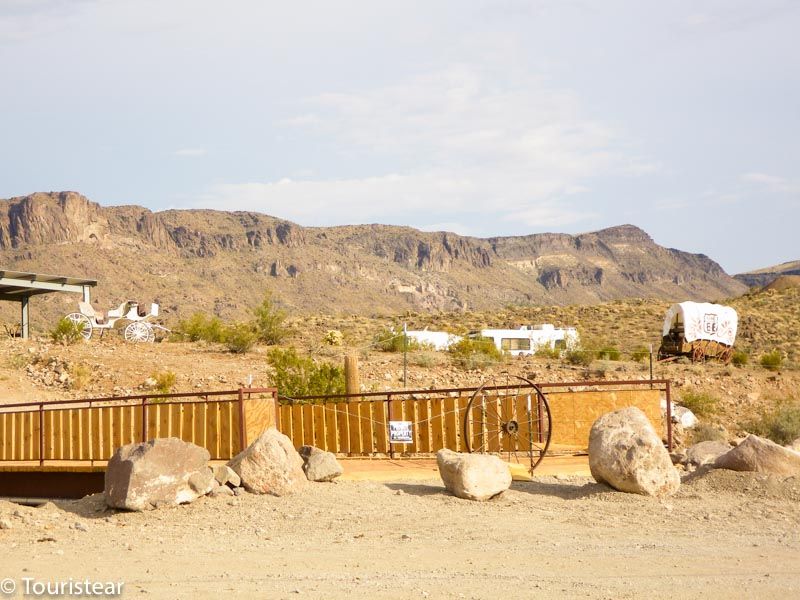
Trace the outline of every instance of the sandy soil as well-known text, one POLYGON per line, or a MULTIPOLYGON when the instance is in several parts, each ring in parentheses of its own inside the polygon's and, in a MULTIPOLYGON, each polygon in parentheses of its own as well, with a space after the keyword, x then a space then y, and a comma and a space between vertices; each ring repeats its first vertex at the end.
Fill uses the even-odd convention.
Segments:
POLYGON ((475 503, 448 496, 439 480, 382 482, 348 481, 331 484, 313 484, 296 495, 281 498, 246 495, 233 498, 204 498, 190 505, 146 513, 119 513, 105 510, 101 496, 32 508, 0 502, 0 518, 12 527, 0 530, 0 578, 11 578, 22 587, 24 576, 39 581, 80 580, 124 582, 125 597, 182 598, 216 598, 226 595, 248 598, 496 598, 565 597, 618 598, 784 598, 800 596, 800 480, 715 471, 703 476, 691 475, 676 496, 663 500, 615 492, 586 478, 540 477, 531 482, 514 482, 512 489, 488 503, 475 503))

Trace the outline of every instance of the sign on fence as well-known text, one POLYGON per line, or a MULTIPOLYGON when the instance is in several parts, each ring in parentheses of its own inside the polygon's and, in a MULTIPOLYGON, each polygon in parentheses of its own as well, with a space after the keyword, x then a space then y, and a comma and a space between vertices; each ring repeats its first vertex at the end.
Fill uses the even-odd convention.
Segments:
POLYGON ((390 443, 413 443, 412 432, 412 421, 390 421, 389 423, 390 443))

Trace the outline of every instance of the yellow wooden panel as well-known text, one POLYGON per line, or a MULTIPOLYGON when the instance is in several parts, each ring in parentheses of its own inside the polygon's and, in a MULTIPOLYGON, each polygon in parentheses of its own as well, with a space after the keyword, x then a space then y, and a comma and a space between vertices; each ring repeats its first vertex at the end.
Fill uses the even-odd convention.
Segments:
POLYGON ((349 433, 349 454, 354 455, 358 455, 362 453, 361 431, 361 422, 359 416, 359 406, 360 402, 347 402, 345 405, 347 410, 349 433))
POLYGON ((277 422, 275 412, 275 400, 271 396, 263 398, 245 398, 244 403, 246 432, 245 443, 247 446, 257 439, 267 428, 275 427, 277 422))
POLYGON ((314 445, 324 450, 327 450, 326 443, 327 439, 325 427, 324 409, 322 405, 318 404, 314 404, 312 409, 313 417, 314 441, 314 445))
POLYGON ((207 447, 207 423, 206 419, 207 413, 207 407, 205 403, 201 402, 194 403, 195 418, 194 423, 195 427, 194 438, 194 443, 199 446, 203 447, 207 447))
POLYGON ((38 412, 31 413, 32 417, 32 428, 31 432, 32 440, 32 460, 40 460, 42 450, 40 445, 41 437, 43 433, 42 427, 43 423, 42 415, 38 412))
POLYGON ((186 403, 182 403, 182 413, 181 439, 188 442, 195 443, 195 412, 196 404, 194 403, 188 402, 186 403))
POLYGON ((418 448, 418 452, 431 452, 430 429, 430 399, 419 400, 417 408, 417 415, 418 419, 417 423, 418 433, 418 439, 419 443, 418 448))
POLYGON ((315 446, 314 435, 314 430, 315 426, 313 405, 309 404, 302 405, 303 421, 303 434, 302 443, 295 443, 295 447, 298 448, 302 445, 308 445, 315 446))
POLYGON ((335 406, 338 437, 339 451, 341 453, 351 453, 350 447, 349 424, 347 410, 347 403, 339 402, 332 405, 335 406))
POLYGON ((464 435, 464 424, 467 406, 469 404, 470 396, 459 396, 456 401, 457 413, 457 423, 458 445, 458 451, 463 452, 467 451, 466 441, 464 435))
POLYGON ((453 449, 457 448, 458 436, 458 420, 456 404, 456 399, 451 397, 446 397, 443 404, 444 414, 444 447, 453 449))
POLYGON ((388 435, 387 410, 387 404, 383 401, 375 401, 372 408, 374 424, 375 448, 377 452, 386 454, 389 450, 388 435))
POLYGON ((367 454, 371 454, 375 452, 375 442, 373 416, 372 413, 374 403, 370 401, 364 400, 359 403, 359 415, 361 426, 362 453, 367 454))
POLYGON ((292 418, 291 405, 284 404, 280 406, 279 410, 280 424, 280 428, 281 432, 290 437, 292 429, 292 418))
POLYGON ((303 436, 303 406, 300 404, 296 404, 292 406, 292 427, 291 434, 287 434, 291 439, 294 446, 298 447, 303 444, 302 440, 303 436))
POLYGON ((81 445, 81 460, 92 460, 94 456, 93 451, 93 439, 95 435, 94 431, 93 414, 92 409, 86 408, 79 408, 81 445))
POLYGON ((338 443, 339 437, 336 413, 336 403, 325 403, 323 406, 326 435, 326 450, 335 453, 342 452, 338 443))
POLYGON ((443 415, 444 409, 444 398, 436 398, 431 400, 431 413, 430 422, 432 442, 432 451, 436 452, 444 447, 444 433, 443 435, 444 421, 443 415))
POLYGON ((206 404, 206 448, 213 459, 217 459, 230 453, 230 449, 222 450, 230 442, 230 422, 229 424, 230 403, 226 402, 224 403, 214 402, 206 404), (222 439, 227 437, 227 441, 222 439))
POLYGON ((239 404, 231 402, 227 404, 230 408, 230 418, 228 421, 231 427, 230 442, 231 449, 229 458, 232 458, 244 449, 242 446, 242 428, 239 416, 239 404))

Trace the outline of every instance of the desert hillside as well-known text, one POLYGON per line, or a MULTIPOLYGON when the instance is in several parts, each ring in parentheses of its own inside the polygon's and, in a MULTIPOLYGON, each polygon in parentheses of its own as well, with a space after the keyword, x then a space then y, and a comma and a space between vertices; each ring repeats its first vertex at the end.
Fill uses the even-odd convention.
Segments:
POLYGON ((735 275, 735 279, 750 287, 764 287, 770 284, 776 280, 783 277, 795 277, 800 276, 800 260, 783 263, 779 265, 768 267, 745 273, 735 275))
MULTIPOLYGON (((127 299, 160 302, 166 319, 173 322, 199 310, 227 318, 242 318, 268 289, 285 308, 306 314, 395 314, 407 311, 495 310, 507 306, 594 304, 623 298, 716 299, 737 296, 747 287, 727 274, 709 257, 661 247, 639 228, 624 225, 582 235, 551 234, 477 239, 445 232, 429 233, 405 227, 374 225, 310 228, 259 213, 198 210, 153 212, 138 206, 104 207, 74 192, 39 193, 0 201, 0 265, 9 270, 51 273, 97 279, 99 283, 92 296, 105 309, 127 299)), ((35 300, 33 327, 74 309, 76 297, 55 295, 35 300)))

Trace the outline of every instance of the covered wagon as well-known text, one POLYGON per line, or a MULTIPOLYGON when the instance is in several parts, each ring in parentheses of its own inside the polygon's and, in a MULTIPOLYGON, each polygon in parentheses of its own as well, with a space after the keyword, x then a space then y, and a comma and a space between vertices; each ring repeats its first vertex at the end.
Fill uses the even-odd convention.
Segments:
POLYGON ((731 360, 737 331, 738 317, 736 311, 731 307, 715 304, 690 302, 688 301, 672 305, 666 313, 662 333, 662 341, 659 351, 659 359, 663 360, 671 357, 689 356, 694 362, 710 358, 717 358, 727 363, 731 360))

